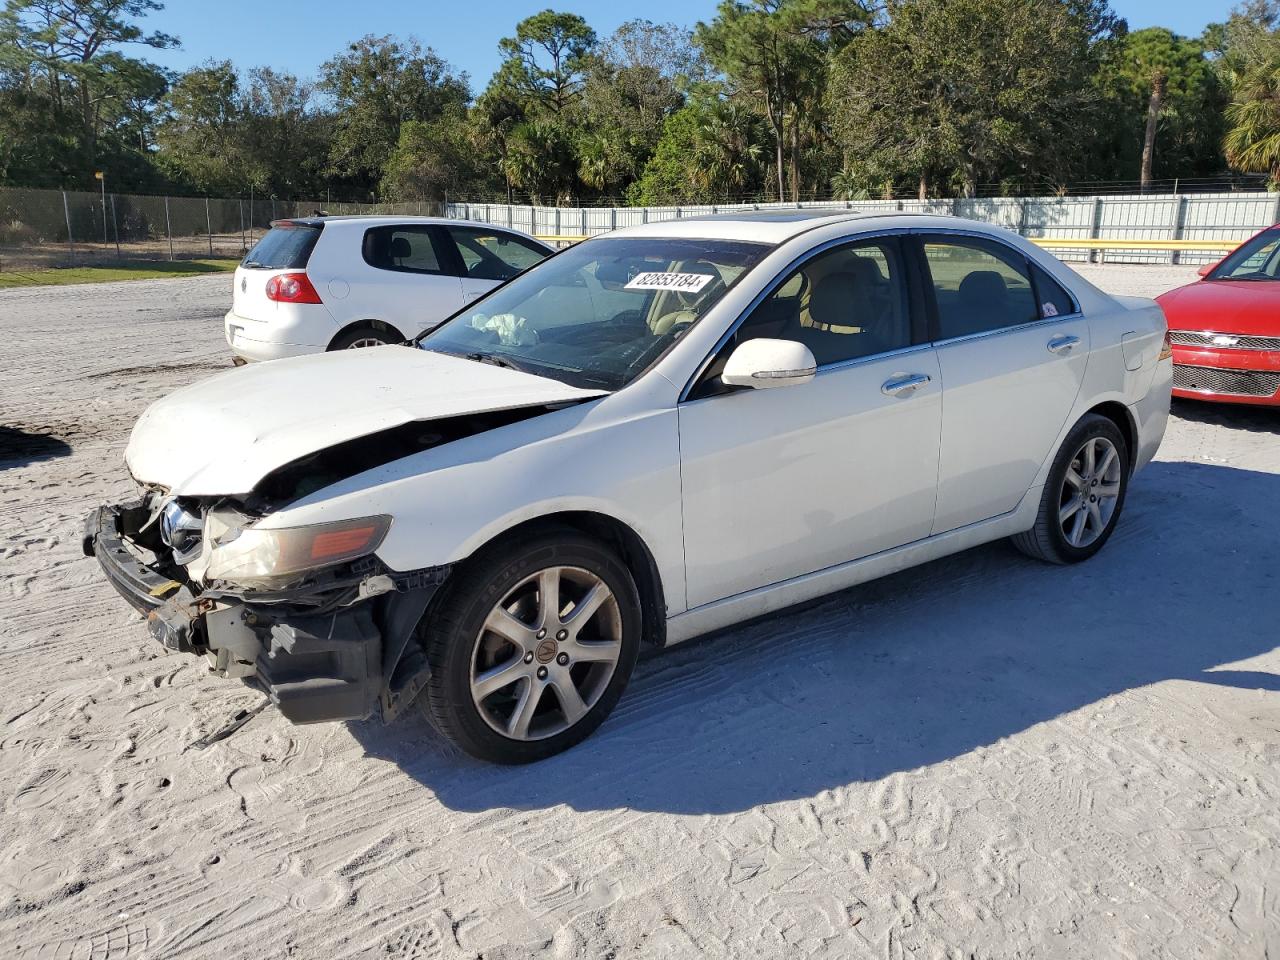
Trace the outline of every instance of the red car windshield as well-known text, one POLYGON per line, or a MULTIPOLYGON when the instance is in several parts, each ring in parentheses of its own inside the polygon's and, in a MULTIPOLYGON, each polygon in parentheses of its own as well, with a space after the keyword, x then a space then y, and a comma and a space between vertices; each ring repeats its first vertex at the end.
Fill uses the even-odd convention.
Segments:
POLYGON ((1280 227, 1274 227, 1259 234, 1232 252, 1208 275, 1207 279, 1214 280, 1251 281, 1280 281, 1280 227))

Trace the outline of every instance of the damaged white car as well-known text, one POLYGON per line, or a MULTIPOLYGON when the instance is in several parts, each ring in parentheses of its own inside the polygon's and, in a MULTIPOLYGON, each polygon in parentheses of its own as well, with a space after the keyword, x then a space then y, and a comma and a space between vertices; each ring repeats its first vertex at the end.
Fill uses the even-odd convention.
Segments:
POLYGON ((1151 301, 1109 297, 1030 244, 997 228, 949 218, 800 213, 719 216, 636 227, 578 244, 510 281, 412 346, 329 353, 225 372, 153 404, 136 425, 125 456, 141 497, 92 512, 84 545, 167 648, 207 656, 216 673, 257 683, 293 722, 395 716, 416 699, 446 737, 474 756, 501 762, 533 761, 572 746, 601 723, 620 697, 643 645, 662 646, 1001 537, 1011 537, 1024 552, 1058 563, 1084 560, 1101 548, 1119 520, 1130 476, 1152 458, 1165 431, 1172 367, 1163 315, 1151 301))

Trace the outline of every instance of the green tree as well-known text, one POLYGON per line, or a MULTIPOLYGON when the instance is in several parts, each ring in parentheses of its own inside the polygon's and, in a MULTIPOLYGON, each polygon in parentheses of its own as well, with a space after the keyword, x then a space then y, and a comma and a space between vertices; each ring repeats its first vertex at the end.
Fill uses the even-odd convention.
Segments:
POLYGON ((409 121, 433 121, 451 110, 465 108, 471 96, 465 75, 456 74, 451 66, 429 48, 423 48, 416 40, 402 41, 387 37, 367 36, 349 46, 347 52, 324 63, 321 69, 320 89, 332 98, 335 113, 329 159, 331 169, 357 191, 373 191, 401 139, 403 125, 409 121))
POLYGON ((510 183, 528 194, 534 203, 541 203, 547 200, 567 202, 573 198, 578 169, 578 162, 572 135, 552 117, 523 122, 513 127, 507 139, 507 151, 503 161, 503 170, 510 183))
POLYGON ((1224 106, 1221 87, 1202 41, 1181 37, 1164 28, 1149 28, 1126 35, 1115 45, 1104 74, 1113 109, 1107 129, 1119 140, 1118 160, 1122 171, 1130 177, 1136 166, 1143 189, 1158 171, 1172 177, 1211 173, 1221 169, 1221 120, 1224 106))
POLYGON ((836 59, 828 97, 834 128, 848 167, 861 168, 869 182, 917 180, 922 198, 938 185, 957 186, 966 196, 975 194, 979 183, 1011 177, 1023 180, 1067 177, 1081 160, 1082 128, 1088 130, 1098 100, 1090 82, 1097 65, 1097 10, 1054 0, 900 0, 889 7, 889 22, 854 39, 836 59))
POLYGON ((1260 44, 1242 69, 1226 111, 1227 131, 1224 142, 1227 159, 1236 169, 1269 174, 1270 189, 1280 189, 1280 35, 1273 34, 1269 44, 1260 44))
POLYGON ((774 172, 779 200, 785 194, 788 169, 791 198, 799 201, 804 174, 804 138, 820 139, 826 135, 822 115, 828 58, 874 21, 870 8, 855 0, 722 0, 712 23, 698 23, 695 36, 710 61, 729 81, 736 95, 750 104, 759 104, 773 136, 774 172))
POLYGON ((631 201, 642 206, 738 199, 744 193, 759 191, 763 183, 766 131, 760 114, 728 96, 715 83, 694 88, 686 105, 667 119, 662 138, 639 179, 630 190, 631 201))
POLYGON ((249 71, 243 90, 243 151, 251 160, 249 167, 255 188, 269 195, 287 197, 318 194, 323 187, 326 165, 326 154, 330 141, 332 117, 318 107, 314 86, 291 74, 260 66, 249 71))
MULTIPOLYGON (((75 143, 72 157, 50 158, 61 175, 90 186, 102 155, 112 155, 133 144, 120 138, 136 134, 139 117, 145 120, 148 111, 138 112, 139 104, 153 105, 166 84, 165 73, 150 63, 123 55, 122 47, 136 45, 160 49, 176 46, 177 38, 158 32, 146 33, 135 20, 163 7, 157 0, 7 0, 0 16, 0 63, 20 91, 17 108, 41 110, 44 118, 30 134, 47 141, 60 139, 53 131, 68 130, 75 143)), ((143 132, 139 150, 145 150, 147 135, 143 132)))
POLYGON ((592 51, 596 44, 596 34, 581 16, 546 9, 517 23, 515 36, 500 39, 499 49, 503 56, 503 63, 493 82, 508 88, 537 107, 558 115, 566 111, 579 98, 592 51))
POLYGON ((705 78, 707 69, 688 31, 674 25, 635 20, 623 24, 600 45, 587 74, 578 113, 579 180, 597 193, 624 192, 639 176, 661 138, 665 120, 684 104, 686 87, 705 78))
POLYGON ((389 198, 399 200, 441 200, 474 192, 486 193, 497 187, 495 176, 499 171, 477 139, 477 129, 462 110, 453 110, 432 121, 407 121, 402 128, 400 141, 388 164, 382 180, 381 192, 389 198))
POLYGON ((163 101, 164 118, 157 130, 158 162, 170 177, 190 185, 200 192, 237 194, 251 183, 245 169, 252 158, 245 153, 243 137, 243 112, 239 80, 231 60, 208 63, 187 71, 176 79, 163 101))

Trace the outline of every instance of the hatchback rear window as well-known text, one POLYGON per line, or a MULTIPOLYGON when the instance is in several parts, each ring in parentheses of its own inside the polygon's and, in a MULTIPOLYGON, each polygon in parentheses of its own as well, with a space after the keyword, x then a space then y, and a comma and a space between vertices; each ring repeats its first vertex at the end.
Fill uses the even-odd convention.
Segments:
POLYGON ((322 227, 302 224, 284 223, 273 226, 251 250, 242 262, 243 267, 254 269, 304 269, 321 233, 322 227))

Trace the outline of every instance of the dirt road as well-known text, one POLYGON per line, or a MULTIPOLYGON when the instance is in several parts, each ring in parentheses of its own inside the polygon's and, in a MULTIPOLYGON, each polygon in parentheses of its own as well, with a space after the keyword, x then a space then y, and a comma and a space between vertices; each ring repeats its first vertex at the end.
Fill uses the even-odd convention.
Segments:
MULTIPOLYGON (((531 768, 488 768, 446 750, 422 720, 296 728, 269 712, 207 751, 189 747, 258 695, 207 675, 196 659, 164 655, 79 549, 80 519, 93 504, 132 494, 120 457, 129 427, 146 402, 227 365, 220 324, 227 277, 0 293, 0 956, 17 959, 228 958, 628 957, 1280 957, 1280 414, 1179 404, 1159 460, 1135 479, 1118 534, 1095 561, 1070 569, 1041 566, 997 543, 645 660, 612 720, 579 749, 531 768)), ((1090 277, 1112 291, 1151 294, 1190 277, 1188 269, 1093 268, 1090 277)))

